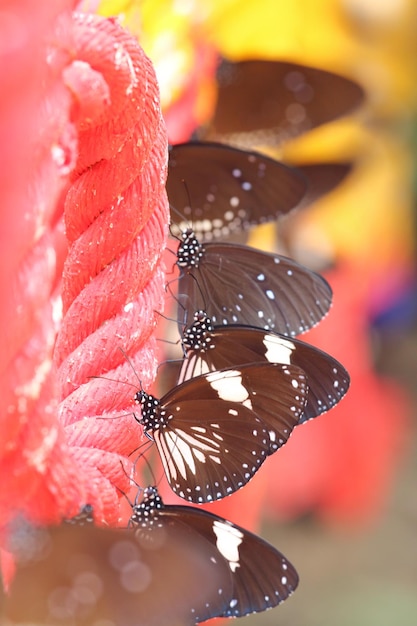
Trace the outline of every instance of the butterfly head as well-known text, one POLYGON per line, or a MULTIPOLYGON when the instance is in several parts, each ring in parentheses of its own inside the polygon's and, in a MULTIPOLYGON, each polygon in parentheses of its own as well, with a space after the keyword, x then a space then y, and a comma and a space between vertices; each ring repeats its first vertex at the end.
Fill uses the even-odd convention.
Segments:
POLYGON ((165 426, 168 420, 165 410, 161 408, 161 404, 159 400, 152 395, 148 394, 145 391, 141 390, 135 394, 134 398, 135 402, 141 406, 141 418, 137 420, 143 426, 145 431, 152 431, 156 430, 162 426, 165 426))
POLYGON ((149 486, 143 490, 143 497, 140 503, 135 503, 132 509, 132 514, 130 520, 131 525, 143 528, 149 528, 153 526, 158 519, 158 511, 162 510, 164 506, 162 499, 159 495, 157 488, 154 486, 149 486))
POLYGON ((178 247, 177 256, 177 265, 181 268, 193 268, 198 266, 204 252, 203 246, 197 238, 193 229, 189 228, 183 231, 181 236, 182 240, 178 247))
POLYGON ((86 504, 81 507, 80 512, 76 516, 62 520, 66 523, 77 525, 94 524, 94 507, 90 504, 86 504))
POLYGON ((212 343, 210 334, 214 329, 211 319, 204 311, 200 310, 194 313, 194 322, 184 332, 182 341, 185 348, 196 350, 203 352, 208 349, 214 347, 212 343))

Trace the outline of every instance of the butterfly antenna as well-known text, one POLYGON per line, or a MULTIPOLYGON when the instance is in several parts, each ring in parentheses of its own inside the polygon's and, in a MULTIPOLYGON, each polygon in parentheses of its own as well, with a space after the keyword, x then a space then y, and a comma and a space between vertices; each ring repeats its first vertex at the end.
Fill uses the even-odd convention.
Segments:
POLYGON ((155 474, 151 467, 148 460, 147 464, 150 471, 150 479, 145 481, 147 482, 146 483, 155 487, 158 488, 162 481, 164 477, 164 472, 162 469, 160 473, 159 479, 156 479, 155 474))
MULTIPOLYGON (((143 387, 142 382, 137 373, 135 369, 131 360, 123 348, 119 346, 119 349, 122 353, 133 372, 135 377, 137 380, 139 384, 139 388, 142 392, 144 390, 143 387)), ((137 387, 131 383, 127 383, 130 384, 137 389, 137 387)))
MULTIPOLYGON (((128 381, 123 381, 119 379, 114 379, 109 377, 92 375, 93 376, 89 376, 89 379, 100 379, 119 384, 127 385, 133 387, 137 392, 137 385, 133 384, 128 381)), ((103 416, 99 415, 95 416, 95 419, 100 419, 104 420, 113 419, 118 419, 132 414, 132 412, 127 412, 120 415, 110 416, 103 416)), ((120 348, 124 355, 125 355, 124 351, 120 348)))
POLYGON ((184 354, 183 356, 178 358, 166 359, 160 363, 159 363, 157 367, 157 371, 159 371, 159 368, 163 366, 169 365, 178 364, 182 363, 185 353, 185 351, 183 347, 182 347, 184 354))
POLYGON ((89 379, 100 379, 105 380, 110 382, 114 382, 119 384, 123 384, 131 386, 137 389, 137 386, 127 381, 124 381, 103 376, 91 375, 93 376, 89 376, 89 379))
POLYGON ((174 221, 169 226, 169 232, 172 238, 181 243, 182 239, 182 234, 186 229, 192 227, 188 219, 170 203, 171 218, 175 213, 177 218, 179 218, 180 222, 174 221))
MULTIPOLYGON (((155 313, 167 321, 177 323, 178 320, 174 318, 172 318, 158 311, 155 311, 155 313)), ((174 299, 176 300, 177 304, 181 305, 180 304, 173 294, 171 294, 174 299)))
MULTIPOLYGON (((188 218, 182 213, 176 207, 170 203, 170 206, 171 212, 175 214, 177 218, 186 223, 188 222, 188 218)), ((186 184, 184 179, 181 179, 181 182, 187 189, 186 184)), ((180 227, 176 224, 175 224, 177 228, 181 231, 180 227)), ((189 194, 188 197, 189 199, 189 194)))
MULTIPOLYGON (((176 256, 177 253, 175 251, 168 247, 166 247, 166 250, 171 254, 175 256, 176 256)), ((180 239, 176 238, 179 241, 180 243, 180 239)), ((175 267, 175 264, 174 265, 175 267)))
POLYGON ((190 276, 195 282, 199 292, 200 292, 201 298, 203 302, 204 306, 202 308, 205 312, 207 309, 207 305, 204 294, 202 290, 196 277, 192 274, 190 274, 190 276))
MULTIPOLYGON (((139 383, 139 389, 143 390, 142 382, 140 380, 131 360, 125 350, 119 345, 118 348, 131 368, 135 376, 139 383)), ((114 382, 123 384, 131 386, 137 390, 137 385, 134 384, 127 381, 122 381, 118 379, 114 379, 109 377, 92 375, 88 378, 93 379, 101 379, 106 380, 110 382, 114 382)))
MULTIPOLYGON (((171 213, 176 215, 176 217, 180 219, 181 222, 184 223, 186 228, 192 228, 192 222, 185 214, 178 210, 175 206, 170 203, 171 213)), ((185 179, 182 177, 180 181, 183 186, 185 190, 188 201, 188 205, 184 208, 191 212, 192 208, 192 203, 188 185, 185 179)), ((175 224, 180 232, 185 228, 181 228, 178 224, 175 224)))
MULTIPOLYGON (((151 484, 158 487, 162 480, 165 473, 162 471, 159 479, 157 481, 154 471, 150 462, 146 455, 146 454, 151 448, 151 442, 146 442, 131 452, 129 456, 133 454, 137 451, 143 449, 137 456, 133 461, 133 465, 135 474, 138 472, 137 465, 142 459, 145 463, 150 477, 149 480, 146 476, 145 484, 151 484)), ((134 479, 130 478, 133 483, 139 487, 134 479)))
MULTIPOLYGON (((140 459, 142 459, 145 461, 150 477, 145 479, 145 484, 154 486, 157 488, 161 481, 163 477, 163 472, 160 477, 157 481, 155 475, 149 460, 145 456, 146 450, 140 454, 134 463, 134 471, 137 476, 137 464, 140 459)), ((129 480, 138 490, 133 504, 128 497, 123 491, 118 488, 120 492, 124 495, 129 504, 133 508, 138 502, 139 498, 139 494, 143 493, 145 489, 142 487, 140 485, 134 477, 128 475, 124 466, 122 462, 120 461, 123 470, 125 474, 129 480)))
MULTIPOLYGON (((171 237, 180 243, 181 241, 181 233, 182 231, 179 225, 175 223, 170 223, 169 228, 169 232, 171 237)), ((176 209, 170 203, 171 214, 175 211, 176 213, 176 209)), ((170 252, 171 252, 175 254, 169 247, 170 252)))
MULTIPOLYGON (((165 289, 175 301, 179 307, 181 307, 185 314, 187 309, 178 297, 171 288, 172 283, 180 282, 182 276, 180 276, 168 281, 165 285, 165 289)), ((203 292, 196 277, 191 273, 187 274, 195 281, 197 288, 200 294, 203 305, 202 309, 207 310, 207 305, 204 293, 203 292)))
MULTIPOLYGON (((138 463, 142 460, 145 464, 145 469, 148 471, 144 473, 146 478, 144 483, 149 484, 156 484, 156 478, 151 464, 149 460, 145 454, 150 450, 148 445, 137 457, 134 463, 134 468, 136 476, 138 472, 138 463), (145 475, 148 474, 148 476, 145 475)), ((144 444, 145 446, 148 444, 144 444)))
MULTIPOLYGON (((118 487, 117 488, 120 493, 124 496, 132 510, 132 515, 129 520, 127 526, 131 527, 135 525, 132 519, 134 512, 135 507, 138 505, 139 500, 139 496, 145 492, 145 488, 140 485, 135 479, 127 473, 122 461, 120 461, 123 471, 129 480, 129 482, 137 488, 137 492, 135 496, 133 503, 126 493, 118 487)), ((149 462, 145 459, 147 463, 151 476, 151 481, 146 480, 146 484, 150 484, 155 486, 157 489, 160 480, 156 483, 154 474, 149 462)), ((136 472, 136 466, 135 469, 136 472)))
MULTIPOLYGON (((128 474, 124 465, 122 461, 120 459, 119 461, 123 472, 130 482, 132 483, 140 489, 142 489, 136 483, 134 479, 128 474)), ((120 487, 116 486, 116 488, 125 498, 131 507, 133 508, 134 505, 128 496, 120 487)))
MULTIPOLYGON (((140 450, 146 446, 150 447, 151 446, 149 445, 153 443, 153 439, 149 439, 149 437, 147 438, 150 440, 144 443, 143 443, 134 449, 129 455, 129 457, 139 450, 140 450)), ((141 452, 134 460, 133 463, 134 467, 135 465, 144 453, 145 452, 141 452)))
MULTIPOLYGON (((94 416, 95 419, 100 420, 104 420, 119 419, 123 417, 128 417, 126 416, 133 415, 134 417, 134 412, 132 411, 125 413, 120 414, 122 415, 108 416, 109 415, 105 416, 100 415, 94 416)), ((136 386, 135 389, 137 389, 136 386)))

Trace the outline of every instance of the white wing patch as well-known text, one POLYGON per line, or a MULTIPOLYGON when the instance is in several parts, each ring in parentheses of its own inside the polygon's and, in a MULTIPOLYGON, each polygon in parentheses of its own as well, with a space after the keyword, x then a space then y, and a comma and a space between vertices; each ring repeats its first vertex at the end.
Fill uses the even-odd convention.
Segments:
POLYGON ((182 367, 179 379, 182 381, 190 378, 196 376, 205 374, 211 371, 205 359, 203 359, 198 355, 193 354, 185 359, 182 367))
POLYGON ((265 356, 270 363, 278 363, 290 365, 291 363, 291 355, 295 349, 295 345, 291 341, 269 335, 265 335, 263 342, 266 349, 265 356))
POLYGON ((248 408, 252 410, 252 406, 247 389, 242 382, 242 377, 240 372, 235 370, 230 370, 228 371, 214 372, 206 377, 212 388, 217 391, 218 395, 222 400, 237 403, 241 403, 248 408))
POLYGON ((196 471, 195 461, 189 446, 179 438, 176 432, 165 431, 163 435, 155 438, 156 443, 160 448, 161 456, 166 474, 172 478, 177 480, 177 469, 185 481, 187 478, 187 471, 185 465, 186 462, 190 472, 195 475, 196 471))
MULTIPOLYGON (((166 429, 162 432, 158 431, 155 432, 155 441, 160 450, 160 454, 166 475, 174 481, 177 481, 178 471, 185 481, 189 477, 189 473, 196 475, 196 460, 200 463, 205 463, 208 457, 218 463, 220 463, 219 456, 220 444, 209 436, 204 434, 208 431, 203 427, 195 426, 191 428, 196 432, 196 436, 191 435, 180 429, 173 431, 166 429)), ((218 439, 222 442, 222 437, 216 433, 218 439)))
POLYGON ((240 530, 230 524, 229 522, 217 520, 213 524, 213 531, 217 538, 216 545, 221 554, 228 560, 230 568, 234 573, 239 566, 240 568, 240 562, 239 547, 243 540, 244 536, 240 530))

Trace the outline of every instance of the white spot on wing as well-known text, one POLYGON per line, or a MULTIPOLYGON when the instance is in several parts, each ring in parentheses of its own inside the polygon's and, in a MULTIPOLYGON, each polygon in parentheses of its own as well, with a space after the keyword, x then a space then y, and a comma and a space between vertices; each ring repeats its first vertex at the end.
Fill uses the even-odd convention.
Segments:
POLYGON ((240 565, 239 547, 242 542, 243 538, 242 532, 228 522, 217 520, 215 520, 213 524, 213 531, 217 537, 216 546, 221 553, 228 561, 232 572, 235 572, 240 565))
POLYGON ((264 338, 263 343, 266 349, 265 356, 270 363, 278 363, 290 365, 292 352, 295 350, 295 345, 291 341, 287 340, 267 334, 264 338))
POLYGON ((247 389, 242 383, 242 377, 239 371, 232 370, 225 372, 214 372, 207 376, 207 380, 215 391, 217 391, 219 398, 226 401, 241 403, 251 409, 252 409, 252 405, 249 399, 249 395, 247 389))

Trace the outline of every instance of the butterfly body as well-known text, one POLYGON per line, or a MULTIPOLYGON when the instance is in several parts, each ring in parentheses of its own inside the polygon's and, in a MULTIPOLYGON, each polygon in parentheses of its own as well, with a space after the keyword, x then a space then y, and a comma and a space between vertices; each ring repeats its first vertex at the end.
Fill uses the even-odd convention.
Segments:
POLYGON ((81 525, 94 523, 93 508, 92 504, 85 503, 81 508, 80 512, 76 515, 70 518, 64 519, 64 523, 73 524, 77 524, 81 525))
POLYGON ((169 421, 173 418, 173 415, 169 413, 163 408, 162 408, 159 400, 153 396, 142 391, 139 391, 135 396, 136 402, 141 405, 141 423, 143 426, 145 432, 154 431, 167 425, 169 421))
POLYGON ((170 486, 177 495, 192 502, 202 503, 222 498, 239 489, 251 479, 269 455, 285 444, 302 415, 307 397, 307 386, 304 372, 300 368, 279 364, 257 363, 235 368, 230 368, 197 377, 178 385, 158 400, 140 390, 135 397, 136 402, 141 405, 142 415, 138 420, 155 442, 170 486))

